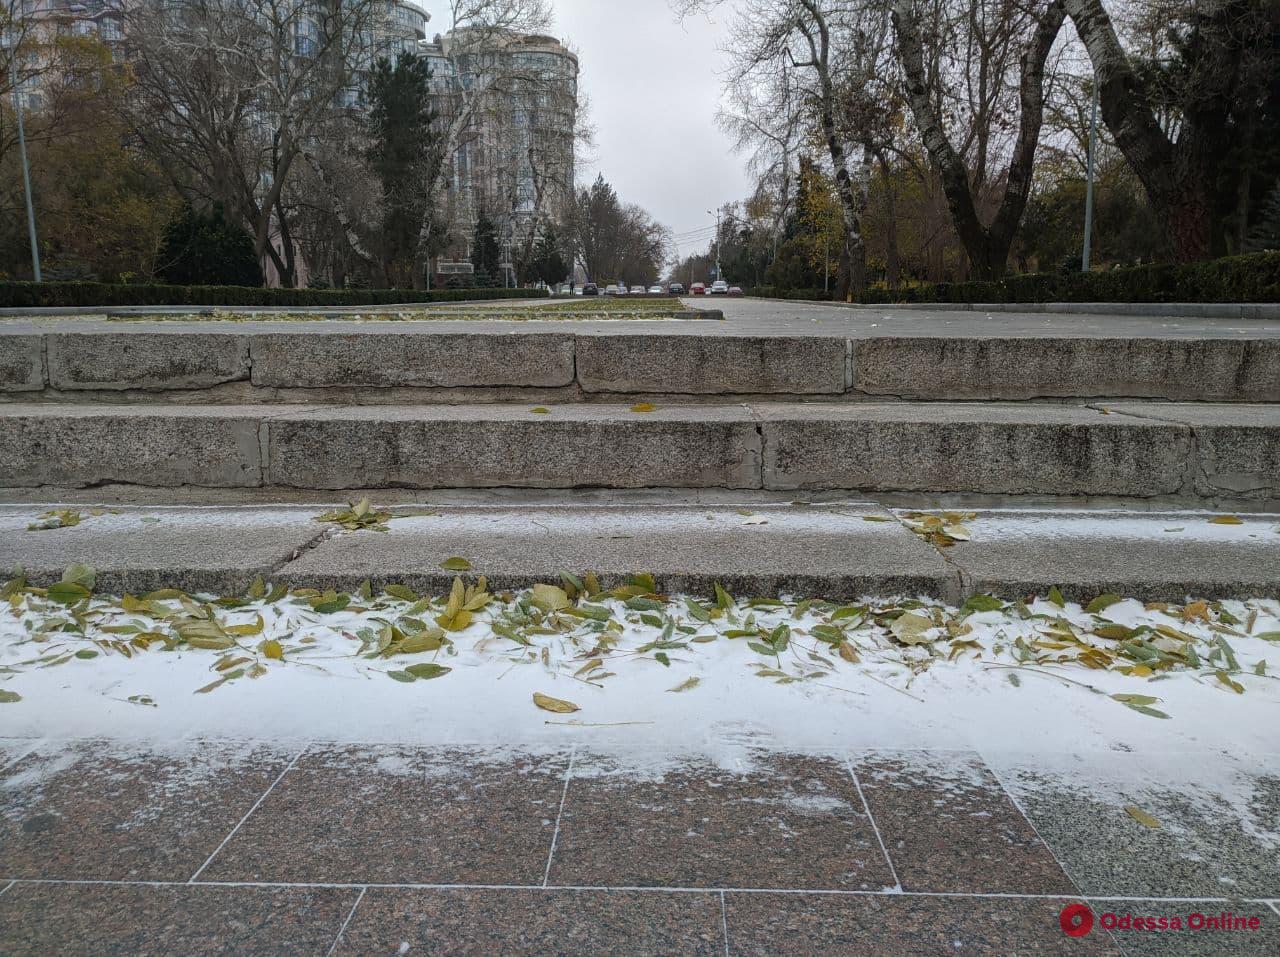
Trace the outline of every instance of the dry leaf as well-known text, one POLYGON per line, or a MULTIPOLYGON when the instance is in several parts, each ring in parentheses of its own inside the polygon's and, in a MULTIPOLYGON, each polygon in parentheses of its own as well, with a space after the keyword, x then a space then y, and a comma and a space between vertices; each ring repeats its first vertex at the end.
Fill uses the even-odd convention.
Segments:
POLYGON ((536 706, 543 710, 555 713, 566 714, 577 712, 581 710, 576 704, 539 693, 533 693, 533 700, 536 706))
POLYGON ((1135 806, 1128 806, 1124 809, 1134 820, 1148 828, 1155 829, 1161 829, 1162 825, 1158 820, 1148 813, 1141 809, 1135 806))

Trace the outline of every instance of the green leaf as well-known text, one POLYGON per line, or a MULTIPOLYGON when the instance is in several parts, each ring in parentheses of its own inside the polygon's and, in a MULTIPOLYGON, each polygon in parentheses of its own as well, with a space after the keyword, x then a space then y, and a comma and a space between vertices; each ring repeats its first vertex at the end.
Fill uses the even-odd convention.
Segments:
POLYGON ((459 557, 452 557, 441 563, 441 568, 448 571, 459 572, 463 572, 471 570, 473 566, 471 562, 465 558, 459 557))
POLYGON ((967 611, 980 612, 986 612, 1001 611, 1006 607, 1006 603, 989 595, 974 595, 964 604, 963 609, 967 611))
POLYGON ((1114 605, 1124 600, 1122 597, 1114 594, 1105 594, 1096 598, 1086 607, 1086 611, 1093 614, 1099 614, 1114 605))
POLYGON ((404 669, 406 673, 418 679, 429 680, 441 677, 451 672, 452 668, 433 663, 423 663, 410 666, 404 669))
POLYGON ((68 567, 61 578, 63 582, 78 584, 91 591, 96 585, 96 572, 93 567, 82 563, 75 563, 68 567))
POLYGON ((15 703, 22 700, 22 696, 15 692, 0 689, 0 703, 15 703))
POLYGON ((90 597, 90 591, 81 584, 63 581, 50 586, 46 592, 48 599, 67 605, 71 605, 90 597))
POLYGON ((701 681, 700 677, 695 676, 689 678, 680 684, 673 688, 669 689, 668 693, 680 693, 691 690, 699 685, 701 681))
POLYGON ((654 658, 660 663, 669 668, 671 664, 669 657, 663 652, 656 652, 654 658))
POLYGON ((92 649, 81 649, 74 654, 76 658, 84 660, 90 660, 99 656, 99 651, 92 649))
POLYGON ((1053 586, 1049 591, 1048 600, 1053 604, 1060 608, 1065 608, 1065 601, 1061 591, 1057 586, 1053 586))
POLYGON ((776 657, 776 653, 775 649, 769 646, 765 645, 758 641, 752 641, 747 643, 749 648, 759 654, 770 657, 776 657))
POLYGON ((389 671, 385 673, 394 680, 404 683, 411 683, 417 680, 415 676, 404 671, 389 671))
POLYGON ((418 601, 419 596, 415 592, 403 585, 399 584, 389 584, 384 588, 384 592, 392 597, 403 601, 412 602, 418 601))

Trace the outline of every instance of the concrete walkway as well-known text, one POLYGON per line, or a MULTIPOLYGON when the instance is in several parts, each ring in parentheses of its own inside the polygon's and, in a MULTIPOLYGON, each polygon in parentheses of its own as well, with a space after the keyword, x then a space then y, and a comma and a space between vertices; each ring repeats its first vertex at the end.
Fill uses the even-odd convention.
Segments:
POLYGON ((996 954, 1261 955, 1280 951, 1280 870, 1275 853, 1280 763, 1248 768, 1254 813, 1238 817, 1239 796, 1214 785, 1195 764, 1159 756, 987 755, 965 752, 768 753, 748 750, 722 762, 645 752, 600 754, 585 746, 543 751, 485 751, 217 742, 150 748, 9 740, 0 746, 0 951, 8 955, 95 954, 820 954, 846 955, 996 954), (1192 919, 1228 913, 1259 924, 1256 930, 1151 933, 1103 929, 1106 914, 1192 919), (1059 924, 1063 909, 1082 902, 1098 917, 1092 934, 1072 940, 1059 924), (1137 800, 1161 829, 1140 823, 1124 805, 1137 800))

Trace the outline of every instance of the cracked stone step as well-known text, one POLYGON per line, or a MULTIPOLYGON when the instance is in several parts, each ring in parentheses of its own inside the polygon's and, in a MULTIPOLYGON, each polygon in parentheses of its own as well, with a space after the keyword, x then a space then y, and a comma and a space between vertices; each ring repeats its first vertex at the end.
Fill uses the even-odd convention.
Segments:
POLYGON ((0 405, 0 488, 84 488, 113 483, 150 487, 344 489, 645 488, 805 490, 997 495, 1238 500, 1263 504, 1280 500, 1280 406, 1130 403, 1099 408, 1013 403, 898 403, 840 405, 779 403, 660 407, 647 413, 616 405, 566 404, 541 410, 509 405, 337 407, 333 406, 67 406, 52 404, 0 405))
POLYGON ((355 589, 367 578, 376 588, 397 582, 423 592, 444 593, 456 573, 441 567, 450 558, 463 557, 497 589, 514 589, 594 570, 608 586, 643 571, 656 577, 660 590, 709 595, 717 581, 741 597, 790 594, 839 600, 878 597, 926 596, 956 602, 983 592, 1014 600, 1060 588, 1068 600, 1085 601, 1108 592, 1145 601, 1255 597, 1273 590, 1280 561, 1280 515, 1244 515, 1239 525, 1215 525, 1206 511, 1138 512, 1120 509, 988 509, 966 523, 973 539, 940 552, 893 518, 895 514, 871 503, 845 502, 806 506, 533 506, 394 509, 388 532, 341 532, 315 521, 321 507, 219 508, 128 508, 97 515, 83 508, 81 525, 38 533, 26 529, 47 506, 0 506, 0 569, 21 565, 37 585, 55 582, 67 566, 80 561, 95 566, 100 591, 141 593, 166 586, 217 594, 241 593, 256 576, 298 587, 355 589))
POLYGON ((1280 336, 1161 334, 1158 326, 1148 335, 1003 335, 962 326, 949 335, 874 335, 877 323, 818 326, 779 317, 774 333, 739 330, 726 323, 629 321, 611 327, 490 322, 416 323, 161 322, 53 324, 49 332, 31 323, 0 324, 0 397, 19 402, 37 395, 80 401, 155 401, 168 394, 193 393, 200 402, 272 402, 395 403, 507 400, 516 391, 575 401, 619 395, 770 396, 840 400, 1006 400, 1094 398, 1280 402, 1280 336))

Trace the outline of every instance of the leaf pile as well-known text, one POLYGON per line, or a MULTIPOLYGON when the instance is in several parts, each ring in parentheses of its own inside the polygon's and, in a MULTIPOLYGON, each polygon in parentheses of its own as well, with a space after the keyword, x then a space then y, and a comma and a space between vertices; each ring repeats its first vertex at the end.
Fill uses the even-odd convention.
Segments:
POLYGON ((978 517, 976 513, 945 512, 937 514, 918 512, 908 512, 900 516, 903 523, 911 530, 935 546, 941 548, 950 548, 958 542, 966 542, 971 540, 972 534, 966 523, 974 521, 978 517))
POLYGON ((387 524, 391 519, 392 513, 374 510, 368 497, 357 503, 352 503, 348 509, 331 511, 316 517, 315 521, 338 525, 347 531, 360 531, 389 532, 387 524))
MULTIPOLYGON (((168 589, 117 598, 95 595, 95 570, 78 564, 48 587, 36 587, 19 572, 0 591, 0 703, 19 703, 23 698, 3 685, 24 672, 117 657, 187 652, 207 656, 210 675, 198 694, 291 667, 327 672, 338 659, 353 663, 360 673, 415 685, 449 678, 459 661, 535 669, 546 692, 570 682, 602 690, 640 668, 663 675, 662 692, 697 696, 715 646, 732 645, 755 677, 782 685, 806 685, 846 692, 860 680, 874 681, 914 698, 913 685, 928 672, 965 663, 1020 688, 1045 676, 1086 689, 1150 718, 1165 719, 1158 683, 1181 675, 1233 697, 1274 678, 1258 649, 1280 641, 1280 608, 1273 602, 1136 603, 1114 595, 1101 595, 1083 607, 1067 603, 1057 589, 1032 602, 1009 602, 978 594, 958 608, 931 601, 909 600, 842 604, 810 599, 736 598, 718 585, 710 598, 663 595, 651 575, 640 574, 608 589, 593 575, 571 575, 516 593, 492 594, 485 579, 456 578, 445 595, 426 595, 393 583, 377 595, 367 581, 352 593, 271 586, 259 579, 244 594, 214 597, 168 589), (1089 676, 1103 673, 1134 685, 1132 692, 1106 694, 1089 676)), ((581 710, 573 699, 538 691, 532 704, 559 715, 581 710)), ((158 707, 148 689, 130 689, 129 703, 158 707)), ((443 563, 461 569, 464 558, 443 563)))

